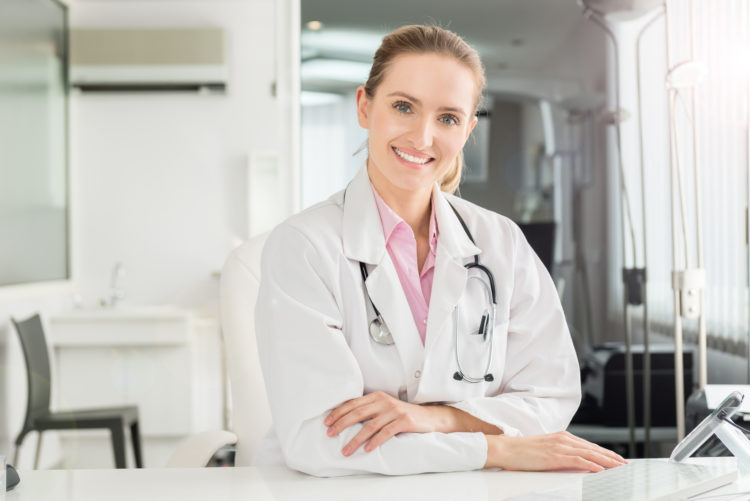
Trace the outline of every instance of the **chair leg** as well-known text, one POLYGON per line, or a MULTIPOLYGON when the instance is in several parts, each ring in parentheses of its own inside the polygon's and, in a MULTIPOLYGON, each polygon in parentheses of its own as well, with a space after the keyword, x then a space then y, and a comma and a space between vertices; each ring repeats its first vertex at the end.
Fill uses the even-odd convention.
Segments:
POLYGON ((124 429, 122 422, 120 422, 116 425, 110 427, 114 455, 115 465, 116 468, 126 468, 125 446, 124 429))
POLYGON ((42 441, 43 434, 41 430, 39 431, 38 432, 38 439, 37 443, 35 459, 34 464, 34 468, 35 470, 39 468, 39 464, 40 456, 42 441))
POLYGON ((26 429, 23 429, 16 438, 15 443, 15 449, 14 454, 13 465, 17 467, 18 465, 18 460, 21 446, 27 434, 28 433, 26 429))
POLYGON ((132 423, 130 427, 131 435, 131 439, 133 447, 134 454, 136 466, 138 468, 143 468, 141 441, 138 420, 132 423))

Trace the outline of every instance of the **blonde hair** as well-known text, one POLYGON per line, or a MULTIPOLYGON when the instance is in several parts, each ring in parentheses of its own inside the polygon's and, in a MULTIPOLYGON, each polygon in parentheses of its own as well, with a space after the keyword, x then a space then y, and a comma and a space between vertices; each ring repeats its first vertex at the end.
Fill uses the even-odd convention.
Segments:
MULTIPOLYGON (((449 30, 436 26, 408 25, 397 29, 384 37, 380 46, 374 55, 373 62, 368 79, 364 86, 368 98, 373 98, 378 87, 383 80, 389 65, 396 57, 405 54, 416 54, 433 53, 450 56, 462 63, 472 71, 477 85, 473 112, 477 111, 485 85, 484 67, 476 50, 471 47, 457 34, 449 30)), ((456 157, 452 167, 440 181, 440 187, 443 192, 453 193, 458 187, 464 165, 462 149, 456 157)))

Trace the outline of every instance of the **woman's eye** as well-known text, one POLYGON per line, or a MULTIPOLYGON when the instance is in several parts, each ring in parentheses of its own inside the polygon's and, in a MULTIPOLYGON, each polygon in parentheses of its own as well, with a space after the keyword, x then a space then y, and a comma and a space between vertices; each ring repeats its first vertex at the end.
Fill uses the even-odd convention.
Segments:
POLYGON ((393 105, 395 109, 402 113, 410 113, 411 109, 408 103, 402 102, 398 102, 393 105))
POLYGON ((459 123, 457 118, 455 116, 451 115, 447 115, 440 117, 439 121, 440 120, 443 123, 447 125, 456 125, 459 123))

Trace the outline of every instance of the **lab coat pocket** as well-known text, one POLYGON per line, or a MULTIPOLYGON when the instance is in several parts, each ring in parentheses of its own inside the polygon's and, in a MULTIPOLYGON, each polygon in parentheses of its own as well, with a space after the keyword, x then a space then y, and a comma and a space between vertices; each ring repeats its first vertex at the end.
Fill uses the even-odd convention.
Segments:
POLYGON ((484 312, 481 311, 458 319, 457 326, 454 336, 453 360, 451 362, 454 380, 462 386, 471 386, 462 390, 476 396, 485 395, 497 388, 502 377, 502 373, 506 351, 506 343, 508 324, 507 319, 503 319, 500 323, 496 321, 493 329, 488 322, 489 317, 485 317, 484 312))

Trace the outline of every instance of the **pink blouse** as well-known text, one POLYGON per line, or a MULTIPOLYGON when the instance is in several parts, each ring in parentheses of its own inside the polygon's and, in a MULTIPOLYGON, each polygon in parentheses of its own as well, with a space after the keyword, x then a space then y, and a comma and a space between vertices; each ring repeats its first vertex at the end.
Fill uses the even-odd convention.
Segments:
POLYGON ((435 214, 434 206, 432 206, 429 225, 430 243, 430 249, 421 271, 418 268, 416 239, 410 226, 387 205, 372 185, 372 189, 383 228, 387 249, 396 270, 423 344, 425 340, 430 299, 433 280, 438 231, 435 214))

